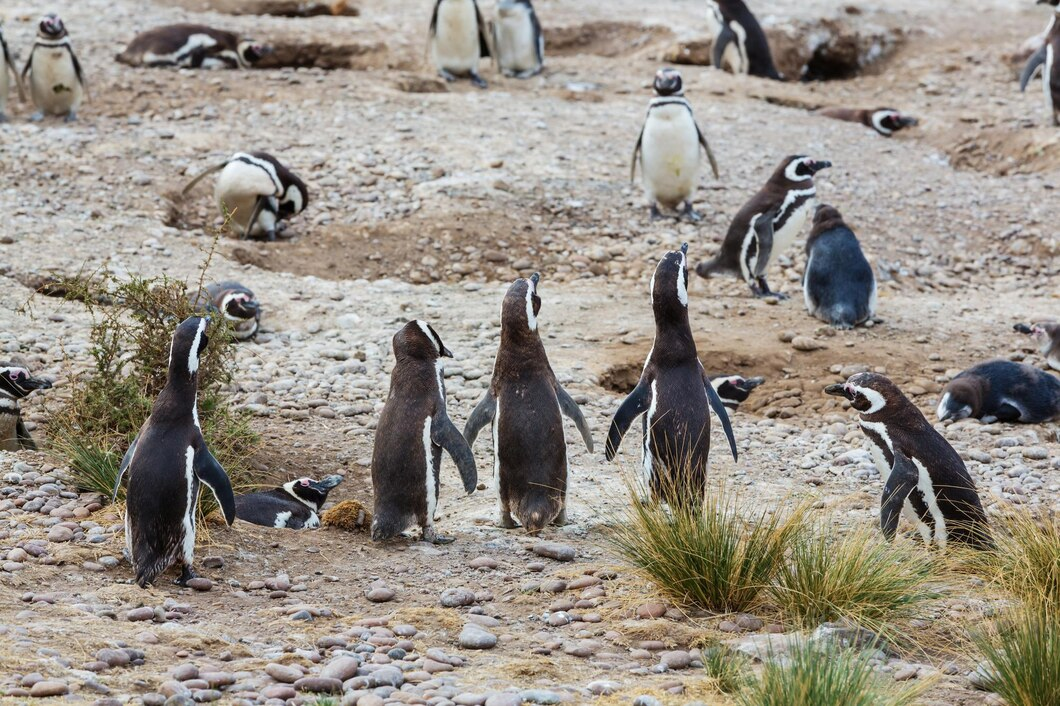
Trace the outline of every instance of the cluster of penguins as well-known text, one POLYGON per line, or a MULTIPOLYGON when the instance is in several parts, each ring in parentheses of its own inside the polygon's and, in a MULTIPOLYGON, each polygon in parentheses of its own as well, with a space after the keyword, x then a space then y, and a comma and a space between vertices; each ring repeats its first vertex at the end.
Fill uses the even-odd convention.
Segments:
MULTIPOLYGON (((641 466, 650 501, 699 504, 706 489, 712 413, 718 418, 734 460, 738 449, 728 414, 763 380, 732 375, 708 376, 698 357, 688 310, 689 269, 704 277, 725 273, 742 278, 756 297, 787 298, 769 287, 766 273, 811 221, 802 291, 807 311, 836 328, 849 329, 876 315, 877 289, 873 271, 855 235, 836 207, 817 203, 814 176, 832 163, 804 155, 785 156, 761 189, 735 214, 718 254, 691 266, 686 245, 662 256, 648 289, 657 330, 638 384, 617 409, 606 434, 605 459, 613 461, 628 429, 641 417, 641 466)), ((490 386, 460 430, 447 411, 443 359, 453 355, 429 322, 411 320, 393 336, 394 365, 389 394, 377 424, 371 467, 374 495, 373 540, 388 540, 415 526, 430 543, 452 541, 436 531, 443 451, 453 459, 467 494, 480 487, 472 447, 483 429, 490 426, 499 526, 536 532, 567 523, 567 449, 562 417, 572 419, 588 451, 594 452, 594 437, 578 405, 556 380, 539 333, 539 274, 513 282, 502 301, 500 340, 490 386)), ((229 280, 187 294, 196 314, 178 325, 173 336, 167 383, 123 458, 114 492, 127 475, 126 549, 139 585, 145 586, 176 565, 182 585, 194 578, 195 512, 201 484, 211 490, 228 525, 237 519, 273 527, 308 528, 320 526, 319 510, 342 477, 299 478, 269 491, 236 496, 225 472, 204 443, 196 408, 199 362, 207 346, 209 317, 224 317, 237 340, 250 340, 257 334, 263 310, 250 288, 229 280)), ((854 408, 882 477, 881 528, 891 538, 903 513, 929 543, 994 546, 975 484, 960 457, 894 383, 878 373, 862 373, 825 389, 854 408)), ((499 0, 494 20, 486 22, 475 0, 436 0, 430 22, 429 55, 439 75, 449 81, 464 78, 486 89, 478 67, 487 56, 506 77, 530 78, 544 67, 544 35, 530 0, 499 0)), ((699 221, 692 199, 704 153, 716 178, 720 168, 674 69, 658 70, 645 120, 632 152, 631 180, 640 169, 653 220, 667 214, 699 221)), ((214 199, 237 236, 273 240, 310 201, 305 182, 271 154, 242 151, 198 174, 184 189, 185 195, 208 175, 217 174, 214 199)), ((996 359, 967 369, 947 384, 936 411, 940 422, 971 417, 987 421, 1038 423, 1060 418, 1060 378, 1030 366, 996 359)), ((13 84, 21 95, 27 78, 37 121, 50 114, 73 120, 86 91, 83 73, 61 18, 46 15, 22 73, 18 73, 0 33, 5 65, 0 68, 0 121, 13 84)), ((255 67, 272 49, 251 39, 201 25, 177 23, 139 34, 116 59, 130 66, 235 69, 255 67)), ((781 81, 762 29, 742 0, 707 0, 716 68, 781 81)), ((0 449, 36 448, 19 412, 18 399, 51 385, 15 363, 0 363, 0 449)), ((1040 69, 1053 121, 1060 87, 1060 7, 1021 77, 1022 89, 1040 69)), ((820 110, 825 117, 861 123, 887 137, 918 122, 892 108, 820 110)), ((1044 321, 1015 327, 1035 339, 1050 366, 1060 371, 1060 323, 1044 321)), ((1058 7, 1060 0, 1038 0, 1058 7)))

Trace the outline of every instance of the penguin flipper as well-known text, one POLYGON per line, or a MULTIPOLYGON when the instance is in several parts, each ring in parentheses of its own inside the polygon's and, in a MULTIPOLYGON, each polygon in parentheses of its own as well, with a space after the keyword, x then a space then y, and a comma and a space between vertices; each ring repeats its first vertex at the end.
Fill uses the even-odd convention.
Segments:
POLYGON ((534 33, 537 38, 535 45, 536 55, 538 62, 538 69, 543 68, 544 62, 544 36, 543 31, 535 11, 531 7, 529 11, 531 25, 534 33))
POLYGON ((1020 78, 1020 88, 1021 92, 1025 91, 1027 85, 1037 72, 1040 67, 1045 63, 1047 56, 1047 47, 1044 43, 1029 59, 1022 72, 1020 78))
POLYGON ((649 409, 652 399, 651 382, 642 377, 635 388, 619 407, 613 418, 609 430, 605 450, 605 456, 608 461, 612 461, 625 434, 635 419, 649 409))
POLYGON ((752 276, 760 277, 764 275, 770 261, 774 238, 774 221, 777 215, 777 209, 771 209, 757 217, 753 225, 757 246, 757 258, 752 276))
POLYGON ((20 101, 24 101, 26 100, 21 77, 5 43, 3 46, 3 58, 6 65, 11 71, 14 77, 20 101))
POLYGON ((715 39, 712 51, 712 65, 716 68, 723 69, 721 64, 725 50, 729 44, 737 39, 735 33, 727 24, 723 24, 721 30, 715 39))
POLYGON ((556 393, 558 398, 561 411, 569 418, 574 421, 586 445, 588 451, 592 454, 594 447, 591 432, 579 406, 563 388, 557 382, 556 387, 556 393))
POLYGON ((738 461, 738 453, 735 440, 728 413, 720 397, 711 382, 708 376, 704 373, 704 385, 709 404, 721 422, 725 434, 727 438, 734 461, 738 461))
POLYGON ((31 69, 33 58, 34 51, 31 50, 30 54, 22 71, 20 75, 21 82, 25 83, 26 76, 31 69))
POLYGON ((433 443, 444 448, 456 464, 462 480, 467 495, 473 494, 477 486, 477 471, 472 451, 468 442, 459 432, 448 416, 443 413, 436 416, 432 421, 431 438, 433 443))
MULTIPOLYGON (((266 204, 267 198, 259 195, 256 199, 249 219, 243 235, 244 238, 250 238, 252 231, 266 204)), ((273 236, 269 236, 269 240, 273 240, 273 236)))
POLYGON ((20 414, 16 422, 16 438, 19 445, 22 449, 34 451, 38 450, 37 445, 29 433, 20 414))
POLYGON ((207 176, 222 170, 229 164, 227 160, 223 163, 212 166, 194 178, 184 188, 181 193, 185 197, 199 182, 207 176))
POLYGON ((899 451, 896 451, 891 471, 884 489, 881 501, 881 514, 880 519, 881 529, 887 539, 893 539, 896 533, 899 517, 905 501, 919 481, 919 472, 911 460, 899 451))
POLYGON ((696 128, 699 142, 705 150, 714 175, 716 179, 720 178, 717 162, 710 146, 704 134, 697 123, 696 128))
POLYGON ((72 48, 67 45, 67 48, 71 58, 75 71, 76 76, 84 91, 87 97, 91 100, 91 95, 84 77, 83 71, 80 63, 72 48))
POLYGON ((229 527, 233 524, 236 518, 236 511, 234 495, 229 478, 223 468, 206 447, 203 443, 195 454, 193 469, 200 482, 209 487, 222 511, 229 527))
POLYGON ((637 161, 641 151, 644 131, 644 125, 642 128, 635 145, 632 157, 631 163, 630 182, 632 183, 635 179, 637 161))
POLYGON ((476 1, 475 8, 480 48, 480 58, 492 58, 489 33, 487 26, 483 18, 476 1))
POLYGON ((111 503, 115 502, 119 487, 124 476, 132 462, 139 439, 139 434, 132 442, 124 455, 120 464, 113 489, 111 503))
POLYGON ((491 423, 496 413, 497 401, 491 390, 487 390, 485 394, 472 413, 465 425, 463 435, 469 446, 473 444, 482 428, 491 423))

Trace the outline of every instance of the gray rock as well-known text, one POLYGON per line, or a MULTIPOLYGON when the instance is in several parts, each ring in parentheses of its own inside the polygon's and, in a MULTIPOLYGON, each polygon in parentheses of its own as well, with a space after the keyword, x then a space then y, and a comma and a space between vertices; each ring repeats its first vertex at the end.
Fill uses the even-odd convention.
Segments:
POLYGON ((458 641, 461 647, 468 649, 482 650, 487 649, 491 649, 497 645, 498 638, 487 630, 473 623, 466 624, 459 635, 458 641))
POLYGON ((64 695, 69 693, 69 686, 64 682, 57 680, 43 680, 35 682, 30 689, 30 696, 35 697, 47 697, 64 695))
POLYGON ((463 587, 447 589, 441 593, 440 603, 444 607, 459 607, 471 605, 475 603, 475 594, 470 590, 463 587))
POLYGON ((361 663, 357 658, 348 656, 341 656, 330 661, 320 672, 320 677, 327 678, 336 679, 340 681, 344 681, 356 675, 361 663))
POLYGON ((642 695, 636 697, 633 702, 633 706, 662 706, 662 702, 658 699, 649 695, 642 695))
POLYGON ((562 697, 557 693, 545 690, 537 689, 531 689, 520 692, 520 697, 524 703, 543 704, 557 704, 562 701, 562 697))
POLYGON ((317 693, 341 693, 343 686, 342 681, 337 679, 320 677, 303 677, 295 682, 293 686, 298 691, 317 693))
POLYGON ((621 684, 617 682, 602 680, 599 680, 588 683, 587 687, 590 692, 595 695, 609 695, 613 694, 621 688, 621 684))
POLYGON ((563 562, 568 562, 573 561, 576 555, 575 549, 569 545, 553 542, 538 542, 533 547, 533 552, 537 555, 563 562))

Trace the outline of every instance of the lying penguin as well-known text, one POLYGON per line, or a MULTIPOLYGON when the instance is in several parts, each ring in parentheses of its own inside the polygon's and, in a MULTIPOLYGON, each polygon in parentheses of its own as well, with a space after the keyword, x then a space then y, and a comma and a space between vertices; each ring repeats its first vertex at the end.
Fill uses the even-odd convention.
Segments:
POLYGON ((863 124, 885 137, 890 137, 895 133, 905 128, 918 125, 918 120, 912 116, 904 115, 898 111, 890 108, 878 108, 874 110, 842 108, 824 108, 815 113, 833 119, 863 124))
POLYGON ((305 477, 288 482, 279 487, 266 491, 240 495, 235 498, 236 519, 267 527, 300 529, 305 528, 316 528, 320 526, 319 514, 322 506, 326 501, 330 490, 342 482, 343 477, 339 475, 332 475, 318 481, 305 477))
POLYGON ((992 360, 974 366, 960 373, 947 384, 937 409, 939 421, 956 420, 972 417, 988 424, 997 422, 1041 423, 1060 418, 1060 378, 1030 365, 1004 360, 992 360))
POLYGON ((49 381, 32 377, 27 368, 8 362, 0 362, 0 450, 8 451, 29 450, 37 450, 37 446, 30 435, 22 418, 18 402, 35 390, 48 389, 53 385, 49 381))
POLYGON ((253 292, 238 282, 226 281, 209 285, 202 289, 188 293, 188 301, 196 311, 203 313, 221 313, 232 325, 233 337, 237 340, 247 340, 254 337, 258 331, 261 314, 261 308, 253 292))
POLYGON ((1029 325, 1020 323, 1013 327, 1017 332, 1031 335, 1034 341, 1038 344, 1040 353, 1045 356, 1048 366, 1056 370, 1060 370, 1060 322, 1050 321, 1040 321, 1029 325))
POLYGON ((735 411, 741 403, 747 400, 753 390, 765 381, 764 377, 745 378, 739 375, 711 376, 710 381, 722 403, 728 410, 735 411))
POLYGON ((130 43, 126 49, 114 58, 119 62, 130 66, 191 68, 198 69, 240 69, 251 68, 266 56, 272 53, 272 49, 251 39, 241 38, 235 33, 195 24, 174 24, 155 28, 139 34, 130 43))

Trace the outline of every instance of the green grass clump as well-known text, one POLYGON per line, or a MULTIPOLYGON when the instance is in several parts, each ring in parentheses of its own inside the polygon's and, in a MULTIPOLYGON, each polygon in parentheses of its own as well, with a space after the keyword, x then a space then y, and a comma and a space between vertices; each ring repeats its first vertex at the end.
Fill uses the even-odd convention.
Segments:
POLYGON ((1060 703, 1060 609, 1048 604, 1037 602, 1015 611, 994 635, 980 635, 977 640, 989 666, 990 677, 987 686, 1003 698, 1008 706, 1055 706, 1060 703))
POLYGON ((995 532, 996 551, 978 553, 974 560, 977 569, 997 586, 1028 604, 1045 604, 1060 614, 1060 517, 1052 515, 1037 519, 1026 509, 1014 509, 1011 513, 994 521, 1001 529, 995 532))
POLYGON ((702 651, 702 659, 706 673, 715 683, 719 691, 726 694, 734 694, 749 686, 753 681, 749 670, 750 660, 743 655, 722 646, 716 646, 702 651))

